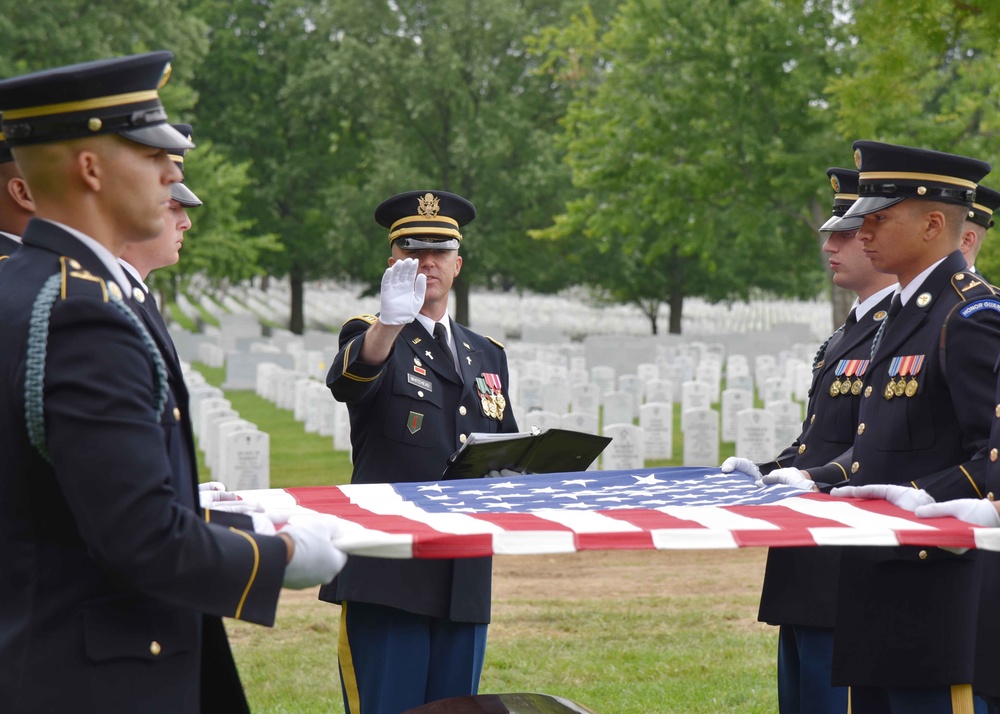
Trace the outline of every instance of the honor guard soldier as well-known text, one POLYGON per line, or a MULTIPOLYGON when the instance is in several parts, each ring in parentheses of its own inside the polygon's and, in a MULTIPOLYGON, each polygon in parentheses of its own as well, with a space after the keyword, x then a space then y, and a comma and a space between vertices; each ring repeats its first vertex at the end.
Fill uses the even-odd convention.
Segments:
MULTIPOLYGON (((379 314, 356 317, 343 324, 339 350, 326 381, 336 399, 346 403, 350 416, 354 483, 421 482, 440 480, 448 459, 472 432, 516 432, 507 392, 508 368, 502 345, 453 322, 447 312, 449 292, 462 267, 460 228, 475 218, 475 208, 468 200, 448 192, 423 190, 399 194, 384 201, 375 211, 375 221, 389 229, 390 259, 382 279, 379 314)), ((320 599, 342 605, 338 650, 346 713, 351 714, 394 714, 439 699, 476 693, 483 664, 491 601, 491 559, 427 560, 393 560, 354 556, 333 583, 321 589, 320 599)))
MULTIPOLYGON (((766 483, 792 483, 804 488, 828 490, 831 484, 815 484, 806 478, 809 467, 824 465, 851 447, 856 431, 860 403, 870 363, 871 342, 881 322, 885 319, 895 284, 895 277, 875 271, 856 236, 863 219, 842 217, 857 198, 858 171, 832 167, 826 171, 835 195, 832 216, 818 229, 827 236, 822 249, 828 254, 833 283, 858 295, 845 323, 822 345, 815 358, 806 418, 800 436, 771 463, 755 465, 745 459, 729 458, 722 466, 723 472, 741 470, 766 483)), ((779 626, 778 673, 779 711, 783 714, 842 714, 847 711, 847 688, 831 686, 833 632, 840 553, 838 548, 771 548, 768 553, 758 620, 779 626)))
POLYGON ((34 211, 34 207, 26 184, 18 169, 5 136, 0 131, 0 262, 9 256, 21 245, 21 236, 34 211))
POLYGON ((25 229, 22 247, 5 262, 0 292, 0 449, 6 461, 0 479, 0 572, 0 698, 5 712, 190 712, 246 709, 233 663, 217 661, 222 615, 272 625, 280 586, 306 587, 330 580, 345 559, 332 545, 333 529, 318 525, 294 525, 275 538, 207 524, 199 512, 185 396, 171 392, 162 357, 144 326, 118 258, 126 240, 148 240, 160 233, 171 185, 182 177, 167 155, 192 145, 167 122, 157 91, 169 68, 170 52, 155 52, 53 69, 0 82, 1 125, 35 202, 36 214, 25 229))
MULTIPOLYGON (((846 469, 852 486, 833 490, 834 495, 883 498, 910 510, 927 502, 984 496, 989 428, 994 411, 995 362, 1000 349, 1000 303, 985 280, 967 270, 967 262, 959 250, 963 225, 976 197, 975 188, 991 167, 982 161, 934 151, 861 140, 853 145, 860 170, 858 200, 845 215, 864 217, 859 237, 876 270, 895 275, 900 283, 888 315, 875 337, 854 445, 830 470, 846 469)), ((928 547, 868 547, 843 550, 834 641, 833 682, 850 686, 852 712, 972 712, 973 653, 976 639, 976 598, 979 582, 975 552, 959 554, 928 547)))
POLYGON ((976 190, 976 199, 966 219, 962 236, 961 250, 966 259, 970 271, 977 272, 975 268, 975 261, 982 246, 987 231, 994 226, 993 214, 1000 206, 1000 192, 979 184, 976 190))

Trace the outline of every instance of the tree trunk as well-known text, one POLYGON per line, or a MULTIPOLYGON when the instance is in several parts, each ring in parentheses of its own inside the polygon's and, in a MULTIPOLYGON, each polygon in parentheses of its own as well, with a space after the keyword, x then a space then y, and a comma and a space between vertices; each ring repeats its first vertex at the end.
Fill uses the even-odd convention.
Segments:
POLYGON ((670 315, 669 334, 681 334, 682 316, 682 310, 684 295, 680 289, 676 288, 671 290, 669 301, 670 315))
POLYGON ((270 275, 266 274, 261 277, 261 284, 260 288, 262 292, 267 292, 269 285, 270 279, 269 281, 270 275))
POLYGON ((290 274, 291 302, 291 311, 289 328, 292 333, 300 335, 304 333, 304 283, 302 278, 294 268, 290 274))
POLYGON ((469 326, 469 295, 470 291, 469 284, 458 275, 453 284, 453 288, 455 301, 455 321, 462 325, 469 326))

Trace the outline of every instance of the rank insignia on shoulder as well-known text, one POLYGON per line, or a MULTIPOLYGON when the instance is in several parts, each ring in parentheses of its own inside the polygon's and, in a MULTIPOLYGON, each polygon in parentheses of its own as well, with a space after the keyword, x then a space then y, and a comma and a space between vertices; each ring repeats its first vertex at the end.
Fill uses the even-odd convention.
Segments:
MULTIPOLYGON (((109 288, 104 279, 83 268, 79 262, 74 259, 63 256, 60 259, 62 278, 62 283, 60 293, 61 298, 65 299, 70 296, 93 296, 98 297, 104 302, 109 301, 109 288)), ((115 282, 110 283, 118 292, 118 299, 121 299, 121 290, 115 282)))
POLYGON ((493 338, 489 336, 486 336, 487 341, 488 340, 501 349, 505 349, 504 345, 500 342, 493 338))
POLYGON ((375 323, 377 320, 377 316, 370 314, 363 314, 348 319, 342 324, 345 325, 355 320, 358 320, 366 323, 370 325, 375 323))

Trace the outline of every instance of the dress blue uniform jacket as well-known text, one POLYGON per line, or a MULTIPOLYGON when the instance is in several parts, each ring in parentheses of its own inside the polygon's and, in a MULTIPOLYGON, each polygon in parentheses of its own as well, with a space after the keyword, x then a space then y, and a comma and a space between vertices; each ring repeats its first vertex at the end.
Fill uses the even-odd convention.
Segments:
MULTIPOLYGON (((936 501, 984 497, 989 433, 994 411, 994 369, 1000 349, 1000 301, 982 277, 967 271, 963 256, 957 250, 935 268, 884 333, 872 363, 863 395, 854 445, 832 469, 846 469, 852 484, 893 483, 925 489, 936 501), (884 398, 896 357, 924 356, 915 395, 884 398)), ((976 623, 976 597, 979 581, 974 550, 959 556, 939 549, 915 547, 846 548, 842 559, 835 634, 834 683, 862 686, 933 687, 972 682, 976 623)))
MULTIPOLYGON (((802 469, 825 465, 851 447, 856 433, 860 403, 870 372, 850 378, 852 388, 859 380, 862 385, 844 394, 830 395, 833 382, 842 383, 845 377, 836 375, 844 360, 870 360, 872 340, 888 310, 891 294, 871 308, 849 331, 837 333, 827 345, 821 361, 814 371, 805 421, 800 436, 771 463, 760 465, 763 474, 778 468, 792 467, 802 469)), ((769 549, 758 616, 758 620, 773 624, 809 626, 831 629, 834 624, 840 553, 839 547, 769 549)), ((819 483, 824 491, 827 484, 819 483)))
POLYGON ((21 246, 18 242, 0 232, 0 261, 4 260, 15 252, 21 246))
POLYGON ((186 398, 168 392, 162 415, 155 412, 159 393, 153 343, 142 336, 129 296, 122 300, 109 272, 88 248, 55 224, 33 219, 25 232, 23 247, 0 267, 0 452, 5 454, 0 486, 0 648, 0 701, 5 712, 199 712, 205 694, 200 691, 204 626, 226 616, 272 625, 286 557, 284 542, 206 523, 198 511, 186 398), (26 346, 33 306, 44 283, 53 275, 60 276, 49 321, 44 369, 44 432, 49 462, 30 441, 25 413, 25 376, 43 366, 37 361, 26 365, 26 346))
MULTIPOLYGON (((354 467, 351 483, 419 482, 440 480, 449 456, 461 446, 460 436, 475 432, 513 432, 517 430, 507 391, 508 371, 505 353, 499 344, 451 322, 462 378, 455 371, 449 358, 417 320, 403 328, 386 363, 375 367, 358 360, 363 337, 376 317, 365 316, 347 321, 340 334, 340 348, 326 380, 335 398, 349 406, 354 467), (502 420, 486 415, 476 387, 476 378, 485 373, 499 375, 507 404, 502 420)), ((422 615, 476 623, 489 623, 491 592, 491 558, 447 560, 394 560, 352 556, 334 582, 321 588, 320 598, 330 602, 352 601, 379 604, 422 615)))

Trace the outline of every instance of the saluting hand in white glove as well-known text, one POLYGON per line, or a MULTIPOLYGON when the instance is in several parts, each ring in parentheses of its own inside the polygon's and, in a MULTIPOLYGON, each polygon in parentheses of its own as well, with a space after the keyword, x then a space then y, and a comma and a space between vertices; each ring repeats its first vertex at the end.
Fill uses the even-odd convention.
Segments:
POLYGON ((426 276, 418 273, 419 261, 412 258, 395 261, 384 273, 381 284, 379 320, 386 325, 403 325, 412 322, 423 306, 426 290, 426 276))

